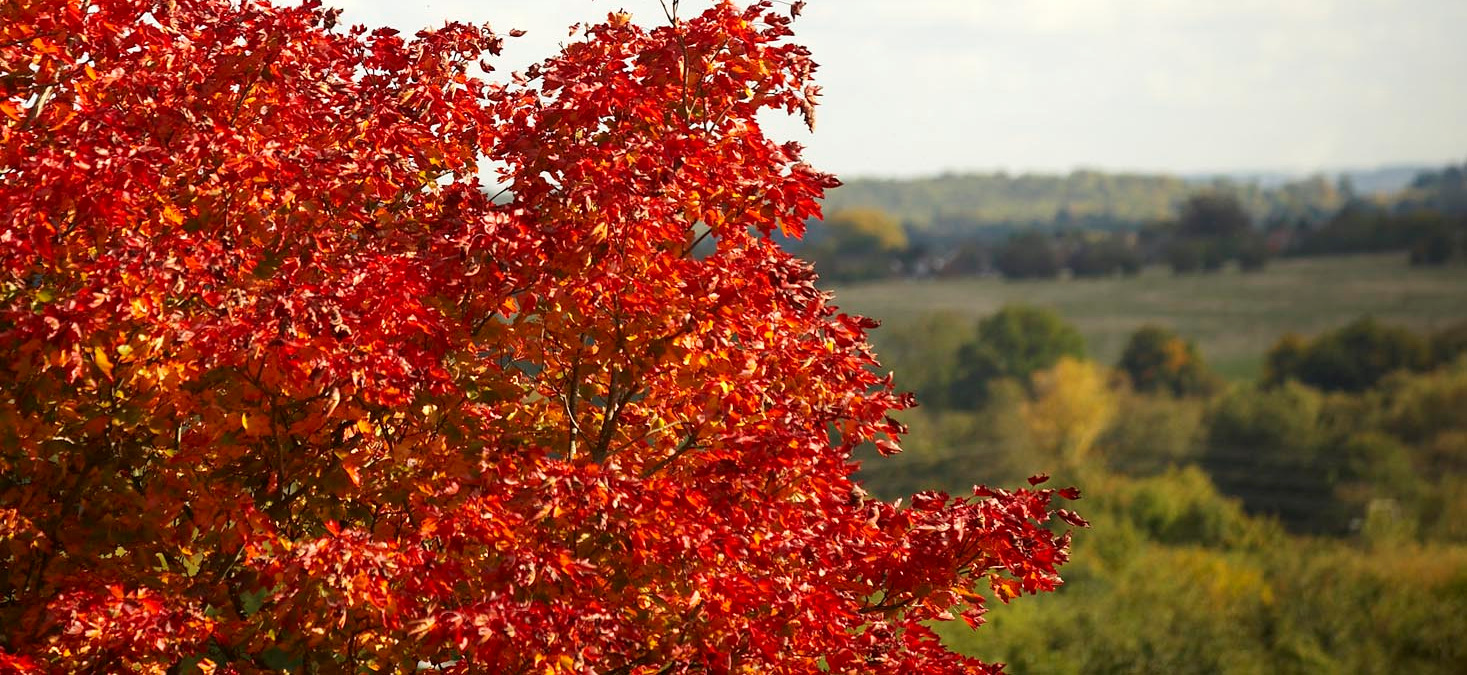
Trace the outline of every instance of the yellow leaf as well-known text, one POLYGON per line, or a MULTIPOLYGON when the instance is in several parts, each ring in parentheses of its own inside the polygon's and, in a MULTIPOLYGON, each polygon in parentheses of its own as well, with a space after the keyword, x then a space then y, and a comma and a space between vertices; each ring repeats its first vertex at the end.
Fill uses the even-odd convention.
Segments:
POLYGON ((241 426, 246 432, 250 432, 250 422, 247 413, 241 413, 241 426))
POLYGON ((109 379, 112 378, 113 366, 103 347, 98 346, 93 348, 93 355, 96 364, 109 379))
POLYGON ((179 225, 183 222, 184 218, 183 214, 172 204, 165 204, 163 211, 163 215, 166 220, 175 225, 179 225))
POLYGON ((364 418, 358 420, 356 424, 357 429, 364 435, 374 434, 375 428, 369 419, 364 418))

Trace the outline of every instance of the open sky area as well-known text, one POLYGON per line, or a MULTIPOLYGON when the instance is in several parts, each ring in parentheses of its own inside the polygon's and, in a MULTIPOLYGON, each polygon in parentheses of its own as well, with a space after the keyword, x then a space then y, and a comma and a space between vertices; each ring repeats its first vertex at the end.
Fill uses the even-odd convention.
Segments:
MULTIPOLYGON (((1467 0, 810 0, 795 25, 798 41, 812 48, 825 94, 815 135, 793 121, 768 121, 770 134, 803 142, 812 164, 844 176, 910 176, 969 170, 1064 171, 1080 168, 1194 173, 1265 170, 1302 172, 1399 164, 1443 164, 1467 158, 1467 0)), ((408 31, 454 19, 490 23, 502 33, 516 27, 528 33, 508 45, 499 67, 516 70, 552 54, 572 23, 597 21, 622 8, 646 26, 665 21, 659 0, 326 0, 347 10, 344 22, 392 26, 408 31)), ((712 3, 686 0, 680 12, 688 17, 712 3)))

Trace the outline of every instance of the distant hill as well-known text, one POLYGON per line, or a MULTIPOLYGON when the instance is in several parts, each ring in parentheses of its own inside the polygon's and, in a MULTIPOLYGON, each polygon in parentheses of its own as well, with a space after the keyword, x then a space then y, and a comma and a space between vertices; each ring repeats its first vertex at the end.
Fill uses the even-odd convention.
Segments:
POLYGON ((1408 187, 1419 174, 1440 169, 1436 166, 1420 165, 1393 165, 1374 168, 1341 170, 1311 174, 1277 171, 1207 173, 1185 175, 1183 179, 1192 184, 1210 184, 1221 180, 1236 184, 1254 183, 1265 189, 1272 189, 1303 180, 1315 175, 1323 176, 1338 185, 1341 180, 1346 180, 1358 195, 1384 195, 1397 193, 1408 187))
POLYGON ((944 232, 993 225, 1023 225, 1084 220, 1127 222, 1142 222, 1166 216, 1191 188, 1179 177, 1075 171, 1068 175, 986 173, 982 174, 948 174, 932 178, 902 180, 856 179, 831 192, 827 199, 827 209, 874 207, 893 213, 918 231, 944 232))
POLYGON ((1439 170, 1437 166, 1411 166, 1402 165, 1366 170, 1344 171, 1340 175, 1350 180, 1359 194, 1393 194, 1404 190, 1422 173, 1439 170))
POLYGON ((1140 174, 1079 170, 1066 174, 952 173, 917 179, 851 179, 828 195, 825 205, 828 212, 848 208, 878 208, 896 216, 918 237, 934 239, 981 235, 999 236, 1012 230, 1037 226, 1052 228, 1130 229, 1173 217, 1178 205, 1200 189, 1219 189, 1236 193, 1258 223, 1318 221, 1337 211, 1350 195, 1379 199, 1405 191, 1429 167, 1395 166, 1302 176, 1280 172, 1246 172, 1198 175, 1140 174))

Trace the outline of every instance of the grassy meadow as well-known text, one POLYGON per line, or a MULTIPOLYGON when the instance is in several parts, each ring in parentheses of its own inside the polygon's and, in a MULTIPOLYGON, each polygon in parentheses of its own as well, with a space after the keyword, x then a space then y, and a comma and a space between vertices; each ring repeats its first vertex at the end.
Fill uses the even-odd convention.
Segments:
POLYGON ((1010 302, 1050 307, 1081 329, 1093 358, 1110 364, 1117 359, 1130 334, 1141 324, 1154 323, 1170 327, 1196 342, 1212 368, 1231 378, 1251 378, 1262 373, 1264 353, 1285 333, 1316 334, 1365 315, 1418 330, 1433 329, 1467 317, 1467 266, 1411 267, 1405 254, 1375 254, 1356 256, 1275 260, 1264 272, 1245 274, 1231 268, 1219 273, 1176 276, 1164 267, 1150 267, 1138 276, 1094 280, 1006 281, 1000 279, 894 280, 835 287, 836 303, 843 311, 870 316, 893 326, 927 313, 945 311, 973 317, 974 322, 1010 302))

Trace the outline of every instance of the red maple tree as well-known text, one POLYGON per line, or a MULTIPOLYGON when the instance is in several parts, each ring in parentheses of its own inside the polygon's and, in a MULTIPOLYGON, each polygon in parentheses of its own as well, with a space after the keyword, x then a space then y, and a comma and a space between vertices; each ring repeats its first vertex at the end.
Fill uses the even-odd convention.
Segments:
POLYGON ((236 0, 5 0, 0 11, 0 417, 0 670, 79 672, 411 672, 423 666, 485 673, 855 672, 984 672, 996 669, 946 651, 927 625, 957 615, 977 625, 988 586, 1002 598, 1054 588, 1069 538, 1053 529, 1052 489, 979 490, 969 499, 919 493, 907 507, 868 498, 853 481, 852 449, 869 442, 890 453, 902 428, 886 415, 909 404, 874 369, 864 320, 836 313, 807 266, 770 241, 775 230, 798 236, 834 180, 800 162, 798 145, 770 142, 756 120, 763 108, 811 115, 814 62, 788 39, 791 19, 767 3, 720 3, 696 17, 645 30, 618 12, 530 71, 498 85, 475 76, 502 44, 489 28, 454 23, 414 35, 337 25, 338 11, 236 0), (496 166, 503 199, 481 188, 479 166, 496 166))

